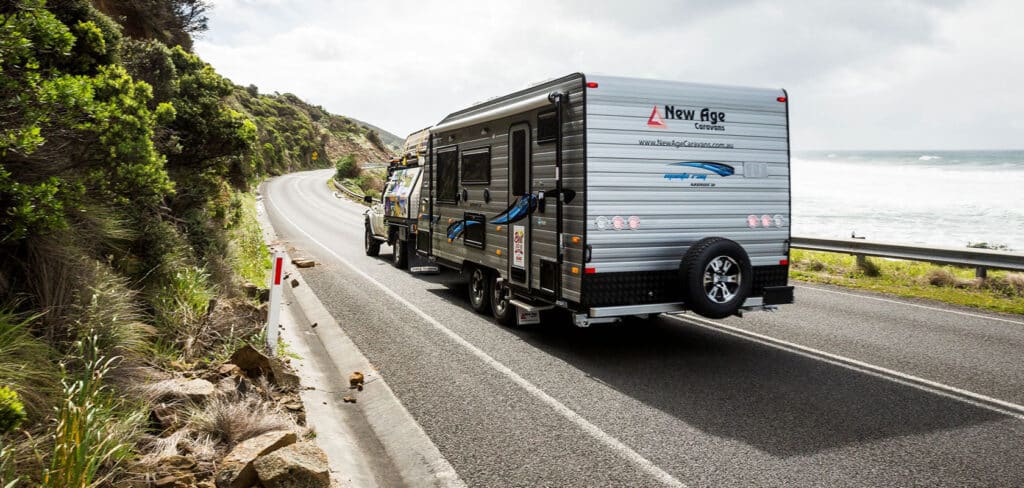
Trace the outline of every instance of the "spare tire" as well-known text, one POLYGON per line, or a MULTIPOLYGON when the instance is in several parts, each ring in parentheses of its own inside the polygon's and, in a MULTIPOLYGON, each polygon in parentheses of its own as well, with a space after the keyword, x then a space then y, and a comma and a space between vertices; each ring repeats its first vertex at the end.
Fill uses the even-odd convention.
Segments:
POLYGON ((736 313, 751 293, 752 285, 752 271, 749 258, 742 246, 731 240, 719 237, 712 237, 700 240, 692 246, 683 257, 680 268, 684 299, 688 308, 703 316, 714 319, 723 318, 736 313))

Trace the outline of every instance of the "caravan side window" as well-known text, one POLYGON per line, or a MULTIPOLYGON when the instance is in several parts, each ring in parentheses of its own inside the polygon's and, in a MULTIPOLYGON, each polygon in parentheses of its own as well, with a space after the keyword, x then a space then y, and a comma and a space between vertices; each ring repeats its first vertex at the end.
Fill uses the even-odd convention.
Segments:
POLYGON ((461 178, 463 184, 489 184, 490 180, 491 158, 490 147, 485 148, 463 151, 462 155, 461 178))
POLYGON ((541 144, 554 141, 557 137, 557 122, 554 111, 543 112, 537 115, 537 142, 541 144))
POLYGON ((436 178, 437 200, 444 202, 455 202, 457 197, 458 189, 458 154, 457 147, 452 147, 443 149, 437 151, 436 156, 436 178))
POLYGON ((510 146, 510 169, 511 187, 513 196, 520 196, 527 193, 527 179, 528 175, 527 160, 527 146, 528 142, 526 129, 517 129, 512 132, 510 146))

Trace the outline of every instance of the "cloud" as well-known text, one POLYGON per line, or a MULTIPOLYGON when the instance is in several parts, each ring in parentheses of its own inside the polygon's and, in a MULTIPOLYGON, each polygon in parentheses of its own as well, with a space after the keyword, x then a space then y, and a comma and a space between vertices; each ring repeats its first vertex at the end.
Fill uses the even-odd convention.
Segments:
MULTIPOLYGON (((965 146, 1018 144, 1004 130, 986 133, 967 124, 941 124, 942 92, 970 93, 973 83, 989 87, 1004 85, 995 76, 1010 80, 999 92, 988 91, 976 114, 961 114, 968 119, 1006 117, 1005 127, 1021 127, 1003 107, 1016 107, 1022 70, 1012 65, 1024 42, 1011 20, 1021 18, 1022 8, 1010 0, 974 1, 875 0, 824 2, 805 0, 787 2, 760 0, 656 2, 585 2, 581 0, 486 2, 457 0, 432 5, 408 0, 364 2, 321 0, 220 0, 212 14, 211 31, 195 45, 198 52, 222 73, 241 85, 256 84, 263 91, 290 92, 330 110, 371 122, 401 135, 420 129, 469 104, 575 71, 691 81, 788 88, 792 97, 793 147, 946 147, 954 141, 965 146)), ((952 105, 965 112, 959 99, 952 105)))

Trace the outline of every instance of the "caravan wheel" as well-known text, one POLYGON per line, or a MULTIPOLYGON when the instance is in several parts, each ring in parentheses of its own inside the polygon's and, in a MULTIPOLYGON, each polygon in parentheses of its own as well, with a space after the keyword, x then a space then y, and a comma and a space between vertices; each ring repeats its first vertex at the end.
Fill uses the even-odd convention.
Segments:
POLYGON ((491 279, 488 272, 484 268, 478 267, 474 267, 470 273, 469 282, 469 298, 470 304, 474 311, 483 314, 490 312, 491 279))
POLYGON ((506 326, 510 326, 515 324, 516 316, 515 306, 510 303, 510 292, 509 288, 505 282, 498 282, 499 275, 494 272, 492 281, 491 304, 492 314, 499 324, 506 326))
POLYGON ((684 297, 688 307, 699 314, 709 318, 723 318, 735 313, 748 297, 752 286, 752 271, 749 259, 742 246, 731 240, 716 237, 703 239, 692 246, 683 258, 680 268, 681 276, 685 286, 684 297))

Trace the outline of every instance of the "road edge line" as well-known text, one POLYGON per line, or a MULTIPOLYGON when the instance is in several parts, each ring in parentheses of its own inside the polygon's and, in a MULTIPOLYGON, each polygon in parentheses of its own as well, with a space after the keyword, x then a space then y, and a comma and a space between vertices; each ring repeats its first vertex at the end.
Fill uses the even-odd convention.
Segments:
MULTIPOLYGON (((328 357, 340 374, 352 369, 364 372, 368 386, 359 394, 364 400, 356 405, 362 412, 374 434, 401 473, 402 479, 411 486, 420 486, 427 480, 432 481, 431 485, 453 488, 463 488, 467 486, 429 437, 404 406, 383 378, 374 368, 329 312, 296 269, 290 278, 298 280, 299 285, 288 290, 295 298, 298 303, 288 305, 298 307, 305 317, 318 325, 312 331, 327 352, 328 357)), ((275 241, 279 239, 262 202, 257 202, 257 217, 263 229, 266 240, 275 241)), ((347 443, 353 446, 359 445, 352 439, 348 439, 347 443)), ((349 387, 345 382, 337 386, 342 389, 349 387)), ((363 470, 362 465, 357 471, 363 470)))

